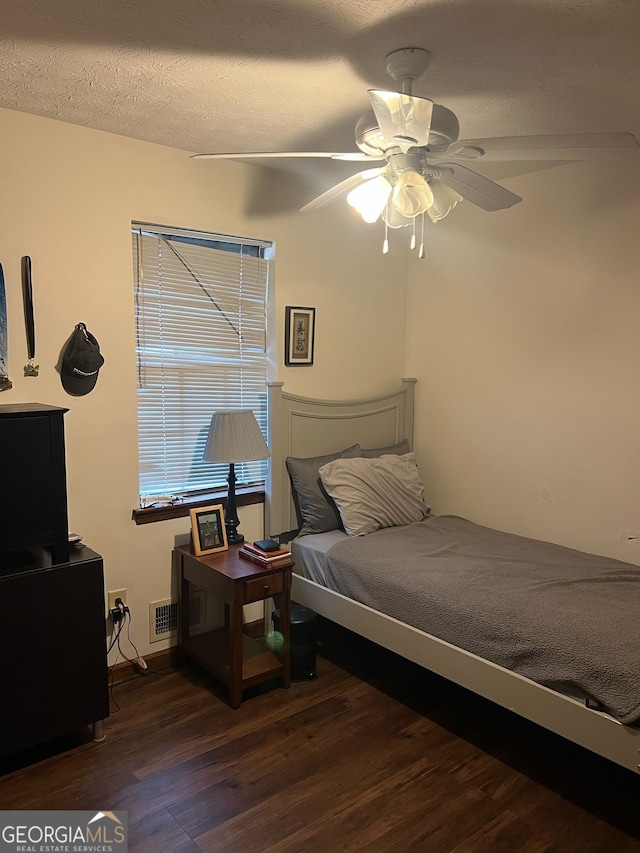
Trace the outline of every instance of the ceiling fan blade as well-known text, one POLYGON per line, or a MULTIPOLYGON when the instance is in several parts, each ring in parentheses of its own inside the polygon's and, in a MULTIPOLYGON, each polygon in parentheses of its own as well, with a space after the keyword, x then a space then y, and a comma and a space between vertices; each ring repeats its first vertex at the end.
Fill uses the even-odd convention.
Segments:
POLYGON ((522 198, 500 185, 459 164, 451 163, 438 164, 438 172, 437 177, 471 203, 487 211, 493 211, 509 208, 522 201, 522 198))
POLYGON ((376 177, 384 172, 386 167, 380 167, 362 171, 353 175, 334 186, 301 208, 301 212, 305 212, 313 210, 339 200, 345 196, 353 189, 366 181, 376 177))
POLYGON ((640 146, 633 133, 594 133, 592 134, 571 134, 527 136, 461 140, 456 145, 450 156, 466 159, 476 159, 465 154, 465 149, 480 149, 484 152, 481 156, 482 161, 561 160, 575 161, 608 158, 640 154, 640 146), (460 147, 460 152, 453 153, 460 147))
POLYGON ((398 147, 404 152, 413 147, 428 145, 432 116, 433 104, 431 100, 397 92, 378 90, 369 90, 368 94, 381 132, 389 147, 398 147))
POLYGON ((384 154, 381 153, 379 157, 359 152, 348 152, 344 153, 338 152, 258 152, 248 153, 244 153, 207 153, 190 155, 190 159, 231 159, 240 160, 245 159, 274 158, 324 158, 353 161, 363 161, 380 160, 384 159, 384 154))

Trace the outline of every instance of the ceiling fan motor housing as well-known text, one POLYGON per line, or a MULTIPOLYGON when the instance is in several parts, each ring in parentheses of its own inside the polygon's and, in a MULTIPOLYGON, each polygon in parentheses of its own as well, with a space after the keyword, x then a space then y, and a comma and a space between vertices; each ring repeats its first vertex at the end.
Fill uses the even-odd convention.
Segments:
MULTIPOLYGON (((434 103, 429 138, 428 150, 434 152, 444 151, 452 144, 457 141, 459 134, 459 124, 457 118, 453 112, 444 106, 434 103)), ((386 151, 388 146, 383 137, 377 124, 374 112, 370 110, 359 118, 355 130, 356 143, 360 150, 372 156, 378 156, 386 151)))
POLYGON ((387 55, 387 72, 395 81, 413 81, 421 77, 429 67, 431 56, 430 52, 422 48, 403 48, 398 50, 393 51, 387 55))
POLYGON ((407 170, 412 170, 421 173, 424 169, 426 165, 425 160, 425 152, 422 150, 414 150, 405 154, 401 153, 394 153, 389 155, 388 160, 388 171, 393 174, 398 175, 407 170))

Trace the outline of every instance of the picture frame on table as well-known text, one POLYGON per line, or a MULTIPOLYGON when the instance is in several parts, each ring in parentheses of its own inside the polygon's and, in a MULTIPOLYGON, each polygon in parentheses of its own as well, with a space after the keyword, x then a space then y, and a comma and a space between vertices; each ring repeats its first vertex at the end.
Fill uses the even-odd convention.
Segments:
POLYGON ((206 555, 228 550, 228 545, 226 531, 223 504, 217 504, 204 507, 198 507, 190 510, 193 549, 196 556, 206 555))
POLYGON ((304 307, 286 306, 285 311, 285 366, 311 366, 314 362, 315 327, 315 319, 316 309, 311 307, 304 307))

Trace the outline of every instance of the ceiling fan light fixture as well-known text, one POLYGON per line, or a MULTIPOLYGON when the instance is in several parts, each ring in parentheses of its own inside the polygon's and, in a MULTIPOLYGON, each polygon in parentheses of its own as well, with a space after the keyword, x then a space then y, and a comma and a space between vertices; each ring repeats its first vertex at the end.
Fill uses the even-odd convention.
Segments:
POLYGON ((386 225, 390 228, 397 229, 410 226, 414 224, 415 218, 406 217, 399 213, 397 209, 390 203, 388 203, 382 213, 382 217, 386 225))
POLYGON ((386 205, 392 190, 391 186, 382 174, 361 184, 349 192, 347 199, 348 204, 356 210, 366 223, 375 223, 379 218, 386 205))
POLYGON ((413 169, 406 169, 400 174, 395 183, 392 194, 392 205, 402 216, 410 219, 428 210, 434 204, 434 197, 431 188, 423 176, 413 169))
POLYGON ((457 204, 463 200, 462 196, 442 181, 436 178, 431 180, 430 185, 433 199, 433 203, 426 211, 433 223, 437 222, 446 217, 457 204))

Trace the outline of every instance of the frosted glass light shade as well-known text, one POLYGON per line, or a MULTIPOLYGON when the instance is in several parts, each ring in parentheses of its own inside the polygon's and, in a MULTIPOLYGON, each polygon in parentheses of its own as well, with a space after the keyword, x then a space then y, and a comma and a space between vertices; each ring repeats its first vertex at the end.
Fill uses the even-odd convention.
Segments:
POLYGON ((347 201, 361 216, 366 223, 375 223, 379 218, 386 204, 391 191, 391 186, 382 174, 361 184, 352 190, 347 196, 347 201))
POLYGON ((413 225, 415 219, 403 216, 392 204, 388 204, 382 214, 382 218, 389 228, 396 229, 413 225))
POLYGON ((231 463, 254 461, 268 458, 271 454, 252 410, 220 410, 213 414, 203 458, 205 462, 231 463))
POLYGON ((433 195, 433 204, 427 210, 428 215, 434 223, 446 217, 451 210, 463 199, 457 192, 440 180, 434 179, 430 184, 433 195))
POLYGON ((392 202, 395 209, 404 217, 412 218, 424 212, 432 205, 434 200, 432 191, 426 180, 416 171, 412 169, 406 169, 399 176, 393 189, 392 202))

